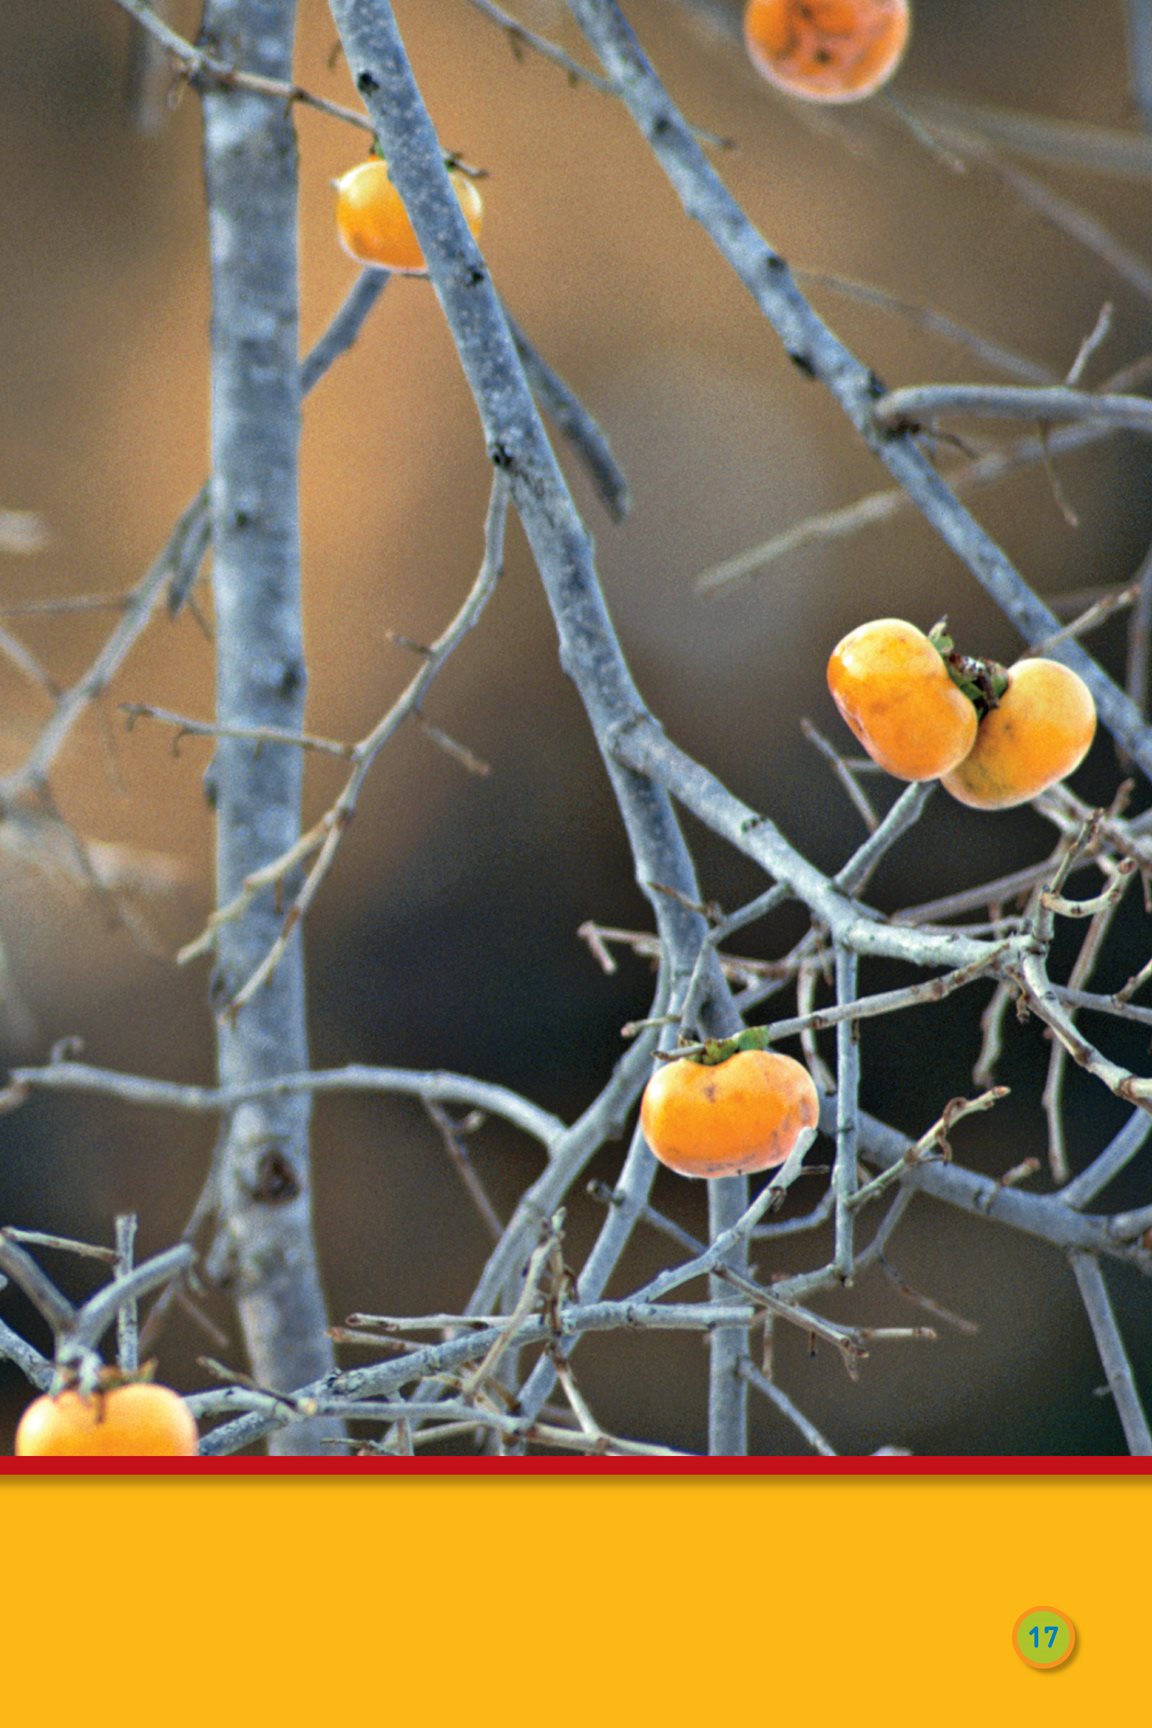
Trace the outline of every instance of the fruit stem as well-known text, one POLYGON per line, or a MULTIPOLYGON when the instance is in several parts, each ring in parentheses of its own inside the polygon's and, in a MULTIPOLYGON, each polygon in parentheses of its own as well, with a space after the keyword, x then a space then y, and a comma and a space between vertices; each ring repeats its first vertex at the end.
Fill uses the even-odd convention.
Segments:
POLYGON ((950 678, 957 687, 975 706, 980 720, 997 707, 1009 683, 1004 666, 994 660, 965 655, 956 648, 945 616, 929 631, 929 639, 940 654, 950 678))
POLYGON ((677 1053, 703 1065, 719 1065, 742 1051, 763 1050, 768 1049, 772 1039, 771 1029, 766 1026, 753 1026, 727 1038, 708 1040, 677 1053))

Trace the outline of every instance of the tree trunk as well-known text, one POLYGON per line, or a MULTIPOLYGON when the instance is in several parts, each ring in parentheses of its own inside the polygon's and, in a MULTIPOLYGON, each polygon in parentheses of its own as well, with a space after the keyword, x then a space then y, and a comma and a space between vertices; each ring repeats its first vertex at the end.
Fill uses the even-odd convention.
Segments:
MULTIPOLYGON (((212 454, 211 503, 217 666, 217 720, 221 726, 303 728, 306 677, 301 622, 297 459, 300 416, 298 337, 296 139, 284 102, 227 89, 204 94, 204 128, 212 281, 212 454)), ((232 1116, 219 1159, 222 1244, 255 1379, 282 1391, 314 1381, 333 1365, 311 1227, 309 1168, 310 1098, 301 1095, 246 1104, 232 1116)), ((219 738, 207 788, 217 814, 217 904, 229 903, 250 873, 285 852, 299 835, 303 769, 300 750, 219 738)), ((222 1086, 244 1084, 308 1066, 302 944, 298 930, 273 977, 235 1017, 218 1022, 218 1072, 222 1086)), ((221 59, 278 79, 291 78, 294 0, 208 0, 202 38, 221 59)), ((211 1000, 223 1010, 268 951, 284 916, 271 889, 218 931, 211 1000)), ((272 1441, 281 1453, 316 1452, 332 1424, 292 1425, 272 1441)))

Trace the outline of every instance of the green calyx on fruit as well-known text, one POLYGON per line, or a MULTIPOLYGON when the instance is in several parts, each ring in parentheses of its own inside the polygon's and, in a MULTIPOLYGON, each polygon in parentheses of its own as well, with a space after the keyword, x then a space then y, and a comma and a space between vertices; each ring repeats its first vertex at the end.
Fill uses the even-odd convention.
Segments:
POLYGON ((753 1026, 745 1029, 739 1033, 723 1039, 711 1039, 685 1045, 677 1049, 659 1053, 661 1060, 685 1059, 702 1065, 711 1066, 719 1065, 739 1053, 747 1051, 769 1050, 772 1040, 771 1028, 764 1026, 753 1026))
POLYGON ((945 617, 938 621, 927 636, 939 653, 954 684, 974 705, 981 719, 997 707, 1008 686, 1007 670, 998 662, 963 654, 956 648, 945 617))

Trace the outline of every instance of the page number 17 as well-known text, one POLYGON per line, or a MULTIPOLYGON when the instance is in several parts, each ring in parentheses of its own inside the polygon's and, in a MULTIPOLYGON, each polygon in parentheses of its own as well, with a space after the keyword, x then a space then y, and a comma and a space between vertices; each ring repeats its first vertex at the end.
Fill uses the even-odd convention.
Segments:
POLYGON ((1063 1611, 1049 1604, 1039 1604, 1019 1616, 1013 1629, 1013 1645, 1020 1659, 1031 1668, 1044 1670, 1060 1667, 1071 1655, 1076 1643, 1076 1628, 1063 1611))

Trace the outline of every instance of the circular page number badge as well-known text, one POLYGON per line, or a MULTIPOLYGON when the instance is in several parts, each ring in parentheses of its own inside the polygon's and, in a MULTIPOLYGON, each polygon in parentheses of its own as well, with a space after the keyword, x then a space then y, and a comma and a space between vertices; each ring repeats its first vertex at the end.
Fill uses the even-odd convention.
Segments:
POLYGON ((1013 1629, 1013 1646, 1020 1658, 1030 1667, 1043 1670, 1053 1669, 1065 1663, 1072 1654, 1076 1643, 1076 1632, 1073 1623, 1062 1611, 1048 1606, 1030 1608, 1018 1618, 1013 1629))

